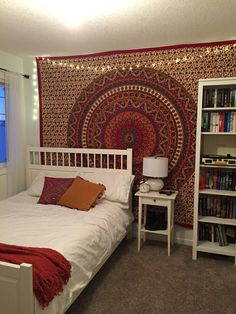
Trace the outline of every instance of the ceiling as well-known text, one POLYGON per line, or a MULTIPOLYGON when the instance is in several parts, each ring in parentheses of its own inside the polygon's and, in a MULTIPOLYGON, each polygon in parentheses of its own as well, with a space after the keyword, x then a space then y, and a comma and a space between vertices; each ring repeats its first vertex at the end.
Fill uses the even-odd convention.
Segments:
POLYGON ((107 51, 166 46, 170 45, 235 40, 236 36, 236 0, 113 0, 96 0, 93 4, 91 0, 56 0, 0 0, 0 50, 21 56, 52 56, 75 55, 107 51), (69 17, 64 22, 63 13, 68 13, 69 17))

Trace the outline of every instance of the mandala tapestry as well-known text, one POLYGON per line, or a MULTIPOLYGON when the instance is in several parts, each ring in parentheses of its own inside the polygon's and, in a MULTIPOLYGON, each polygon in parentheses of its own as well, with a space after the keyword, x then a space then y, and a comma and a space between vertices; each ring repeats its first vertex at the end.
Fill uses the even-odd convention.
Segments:
POLYGON ((139 52, 135 51, 107 53, 88 56, 37 58, 40 94, 41 134, 41 146, 55 146, 105 148, 116 148, 121 149, 129 147, 133 149, 133 170, 138 183, 142 177, 142 157, 155 155, 168 157, 169 163, 169 172, 168 177, 164 179, 166 188, 173 188, 179 191, 175 207, 175 223, 191 227, 193 216, 194 176, 195 142, 197 103, 197 93, 198 79, 214 77, 231 77, 236 75, 236 47, 235 43, 199 45, 193 47, 185 47, 165 49, 152 49, 139 52))

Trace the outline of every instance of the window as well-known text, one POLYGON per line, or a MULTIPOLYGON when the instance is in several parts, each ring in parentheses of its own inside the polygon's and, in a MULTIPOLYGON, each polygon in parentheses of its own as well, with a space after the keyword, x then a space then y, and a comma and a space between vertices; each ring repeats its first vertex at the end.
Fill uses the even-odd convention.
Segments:
POLYGON ((4 84, 0 83, 0 163, 5 163, 6 161, 6 110, 5 93, 5 88, 4 84))

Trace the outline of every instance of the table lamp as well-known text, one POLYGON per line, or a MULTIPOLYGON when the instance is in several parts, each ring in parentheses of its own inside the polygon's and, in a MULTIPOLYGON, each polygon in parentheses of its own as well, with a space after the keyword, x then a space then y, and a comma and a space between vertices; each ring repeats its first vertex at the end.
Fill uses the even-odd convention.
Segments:
POLYGON ((144 157, 143 160, 143 176, 152 177, 148 179, 147 182, 149 185, 151 190, 158 191, 162 189, 164 185, 164 183, 162 179, 160 179, 168 176, 168 158, 164 157, 160 157, 154 156, 152 157, 144 157))

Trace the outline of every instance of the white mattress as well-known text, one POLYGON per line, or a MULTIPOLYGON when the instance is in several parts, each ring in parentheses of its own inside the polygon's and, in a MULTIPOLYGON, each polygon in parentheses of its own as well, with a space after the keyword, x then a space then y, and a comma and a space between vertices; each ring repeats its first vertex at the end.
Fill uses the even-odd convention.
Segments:
POLYGON ((93 271, 106 257, 114 246, 122 240, 126 233, 127 227, 130 223, 132 218, 128 211, 122 208, 120 204, 102 199, 94 208, 87 212, 78 211, 59 206, 37 204, 38 198, 29 196, 24 192, 0 202, 0 221, 1 223, 0 242, 4 243, 27 246, 38 247, 46 247, 54 249, 63 254, 72 264, 72 275, 68 283, 64 288, 63 294, 54 298, 54 299, 45 310, 42 311, 36 300, 36 313, 53 314, 60 313, 64 313, 65 308, 70 304, 74 293, 84 288, 91 278, 93 271))

